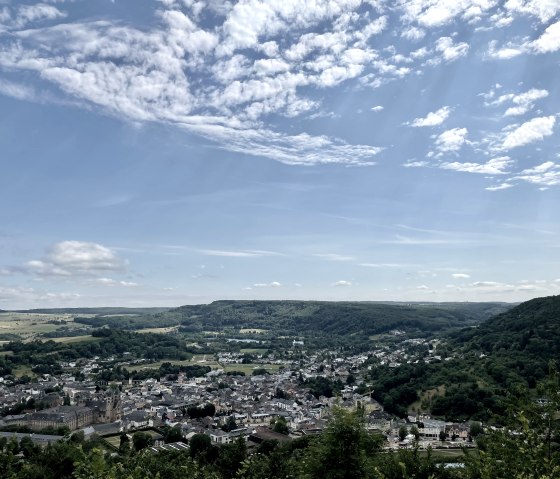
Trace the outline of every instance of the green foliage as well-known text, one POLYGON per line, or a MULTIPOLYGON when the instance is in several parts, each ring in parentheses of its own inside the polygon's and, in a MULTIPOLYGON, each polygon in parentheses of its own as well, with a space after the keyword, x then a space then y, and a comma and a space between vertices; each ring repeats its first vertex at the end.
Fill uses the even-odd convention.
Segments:
POLYGON ((304 386, 308 388, 310 393, 317 398, 324 396, 328 398, 338 395, 345 385, 339 380, 333 381, 328 378, 321 376, 317 376, 319 377, 307 379, 304 383, 304 386))
POLYGON ((429 335, 476 324, 495 314, 505 311, 509 306, 502 303, 454 303, 410 304, 361 302, 280 301, 216 301, 207 305, 195 305, 183 306, 167 313, 181 318, 181 331, 188 334, 199 334, 203 331, 229 331, 231 335, 244 328, 266 330, 267 334, 257 336, 261 340, 268 340, 272 350, 281 345, 291 348, 291 339, 282 341, 277 337, 284 336, 304 337, 306 344, 316 347, 358 347, 366 350, 371 344, 369 336, 399 329, 418 335, 429 335))
POLYGON ((280 433, 281 434, 288 435, 289 433, 289 429, 285 418, 281 416, 275 420, 272 428, 274 432, 280 433))
POLYGON ((303 463, 303 477, 310 479, 349 479, 374 477, 372 474, 371 455, 378 451, 381 445, 379 440, 366 432, 363 423, 363 415, 361 411, 349 411, 336 407, 333 411, 333 417, 321 436, 311 445, 303 463))
POLYGON ((12 368, 17 365, 26 365, 33 366, 35 371, 40 372, 53 371, 53 364, 58 361, 71 361, 81 358, 92 358, 96 356, 108 357, 129 352, 132 358, 140 358, 152 360, 168 359, 187 360, 193 356, 185 351, 184 342, 174 336, 148 333, 140 334, 115 330, 101 329, 93 332, 92 335, 100 339, 100 341, 68 344, 51 341, 11 342, 2 346, 0 350, 12 351, 13 355, 2 358, 5 367, 12 368))
POLYGON ((146 432, 138 431, 133 434, 132 439, 133 444, 135 451, 139 451, 153 445, 154 440, 150 434, 146 432))
POLYGON ((484 435, 478 435, 479 452, 469 454, 466 461, 469 477, 484 479, 504 478, 521 479, 549 479, 560 477, 560 385, 554 369, 548 379, 538 387, 538 395, 535 399, 527 390, 519 389, 508 397, 509 403, 507 420, 502 428, 486 430, 484 435))

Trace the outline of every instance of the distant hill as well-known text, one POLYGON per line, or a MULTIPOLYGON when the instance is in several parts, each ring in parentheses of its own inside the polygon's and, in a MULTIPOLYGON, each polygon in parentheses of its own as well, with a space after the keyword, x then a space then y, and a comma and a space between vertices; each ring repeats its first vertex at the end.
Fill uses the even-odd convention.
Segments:
POLYGON ((494 355, 525 357, 544 362, 560 359, 560 296, 552 296, 548 297, 538 298, 523 303, 482 323, 479 327, 457 333, 454 338, 454 342, 466 350, 479 350, 485 354, 494 355))
POLYGON ((560 358, 560 295, 529 300, 492 317, 478 325, 450 333, 448 341, 438 347, 438 353, 449 360, 423 364, 404 364, 397 368, 380 367, 370 370, 376 399, 383 403, 386 409, 404 415, 413 404, 423 410, 429 410, 433 415, 452 420, 474 419, 486 421, 493 417, 503 417, 506 413, 507 395, 519 387, 533 388, 548 375, 549 364, 552 360, 558 367, 560 358))
POLYGON ((352 302, 290 301, 216 301, 207 305, 183 306, 168 312, 180 319, 183 328, 193 330, 215 331, 225 328, 253 328, 296 333, 319 332, 338 335, 372 335, 399 329, 410 331, 433 332, 458 328, 480 323, 493 315, 507 310, 512 306, 505 303, 398 303, 352 302))
POLYGON ((492 316, 508 310, 513 305, 505 303, 429 303, 295 301, 290 300, 274 301, 251 301, 224 300, 200 305, 187 305, 176 308, 121 308, 117 307, 36 309, 17 312, 52 314, 71 314, 75 316, 75 322, 94 327, 107 326, 114 329, 134 330, 158 327, 180 326, 183 333, 199 333, 210 331, 233 333, 243 329, 263 330, 270 336, 325 336, 349 337, 366 339, 370 336, 396 330, 422 335, 435 335, 479 324, 492 316))
POLYGON ((125 314, 153 314, 167 311, 171 308, 166 307, 138 308, 114 307, 104 307, 90 308, 85 307, 81 308, 54 308, 50 309, 46 308, 23 310, 15 310, 11 312, 28 313, 51 314, 73 314, 77 315, 82 314, 108 315, 125 314))

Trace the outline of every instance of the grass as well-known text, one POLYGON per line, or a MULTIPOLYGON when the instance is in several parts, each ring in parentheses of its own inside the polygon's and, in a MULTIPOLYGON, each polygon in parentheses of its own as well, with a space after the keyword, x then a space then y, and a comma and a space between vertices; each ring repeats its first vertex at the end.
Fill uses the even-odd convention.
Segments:
POLYGON ((421 392, 419 399, 409 406, 409 411, 418 411, 422 410, 422 403, 430 404, 433 399, 438 396, 444 396, 446 388, 443 384, 438 387, 426 390, 421 392))
POLYGON ((127 366, 127 369, 159 369, 160 366, 165 363, 170 363, 174 365, 197 365, 208 366, 213 369, 217 369, 221 367, 218 363, 214 360, 212 355, 207 355, 205 362, 199 362, 204 360, 204 355, 195 356, 190 360, 164 360, 152 363, 145 363, 134 365, 127 366))
POLYGON ((245 348, 240 350, 241 353, 254 354, 263 354, 267 352, 268 350, 269 349, 257 348, 245 348))
POLYGON ((151 333, 164 334, 172 332, 174 332, 177 330, 178 326, 173 326, 171 327, 159 327, 140 329, 134 331, 137 333, 151 333))
MULTIPOLYGON (((438 459, 454 459, 464 457, 463 450, 459 448, 453 449, 432 449, 431 454, 433 458, 438 459)), ((418 451, 419 455, 424 456, 428 455, 428 451, 424 450, 418 451)), ((470 451, 475 449, 469 449, 470 451)))
POLYGON ((26 375, 31 377, 36 375, 33 373, 30 366, 26 366, 22 365, 14 369, 13 372, 14 376, 19 377, 26 375))
POLYGON ((250 376, 255 369, 263 368, 272 373, 279 371, 279 365, 271 364, 226 364, 223 369, 227 372, 232 371, 236 371, 243 372, 247 375, 250 376))
POLYGON ((118 449, 120 446, 120 435, 116 435, 118 436, 105 437, 104 440, 105 441, 112 446, 118 449))
POLYGON ((47 340, 51 340, 57 343, 61 343, 70 344, 85 342, 98 342, 102 340, 102 338, 94 337, 90 335, 83 335, 81 336, 73 336, 53 338, 44 338, 47 340))
POLYGON ((8 313, 0 313, 0 333, 11 334, 16 334, 24 340, 41 339, 40 335, 44 333, 48 333, 60 330, 62 328, 75 329, 84 327, 82 324, 74 323, 72 315, 66 314, 28 313, 6 312, 8 313), (51 320, 63 321, 63 324, 49 324, 51 320))

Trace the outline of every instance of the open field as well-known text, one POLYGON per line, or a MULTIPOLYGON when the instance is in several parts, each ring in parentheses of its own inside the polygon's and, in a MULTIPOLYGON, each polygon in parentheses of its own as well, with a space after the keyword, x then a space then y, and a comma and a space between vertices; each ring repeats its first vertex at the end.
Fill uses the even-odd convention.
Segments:
POLYGON ((419 399, 413 403, 409 406, 409 410, 419 411, 422 410, 422 403, 424 402, 429 404, 435 397, 442 396, 444 395, 446 390, 445 386, 441 385, 436 388, 434 388, 421 392, 419 399))
POLYGON ((255 369, 263 368, 272 373, 279 371, 279 365, 271 364, 257 364, 228 364, 224 365, 224 372, 234 371, 238 371, 243 372, 249 377, 255 369))
POLYGON ((82 335, 80 336, 73 336, 53 338, 44 338, 47 340, 51 340, 57 343, 61 343, 70 344, 84 342, 98 342, 102 340, 102 338, 96 337, 89 335, 82 335))
POLYGON ((173 332, 177 332, 178 326, 173 326, 171 327, 160 327, 140 329, 135 330, 135 332, 140 333, 151 333, 164 334, 173 332))
POLYGON ((265 348, 245 348, 240 350, 241 353, 254 354, 263 354, 267 352, 269 350, 265 348))
POLYGON ((62 328, 75 329, 83 328, 83 324, 74 323, 73 319, 73 315, 67 314, 26 313, 7 312, 5 313, 0 313, 0 334, 15 334, 25 340, 36 339, 40 334, 54 332, 62 328), (48 322, 51 321, 62 321, 62 324, 53 324, 48 322))
MULTIPOLYGON (((446 459, 444 460, 453 459, 459 459, 464 456, 463 450, 459 448, 454 448, 452 449, 432 449, 431 454, 435 459, 446 459)), ((419 454, 424 456, 428 454, 428 451, 424 450, 419 450, 419 454)), ((473 449, 469 449, 469 451, 475 450, 474 447, 473 449)))
POLYGON ((117 436, 106 437, 102 439, 112 446, 118 449, 120 446, 120 435, 115 435, 117 436))
POLYGON ((13 374, 17 377, 21 377, 25 375, 30 376, 35 376, 35 373, 33 373, 30 366, 19 366, 13 370, 13 374))
POLYGON ((133 365, 127 366, 127 369, 158 369, 162 364, 166 363, 170 363, 176 365, 182 365, 187 366, 191 365, 208 366, 214 369, 222 368, 214 359, 212 355, 201 355, 199 356, 195 356, 190 360, 164 360, 152 363, 144 363, 133 365))

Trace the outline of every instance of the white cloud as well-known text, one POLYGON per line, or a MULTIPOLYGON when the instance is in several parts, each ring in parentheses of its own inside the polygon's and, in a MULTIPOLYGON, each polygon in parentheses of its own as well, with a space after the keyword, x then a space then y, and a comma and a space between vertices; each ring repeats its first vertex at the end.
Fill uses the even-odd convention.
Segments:
POLYGON ((402 0, 398 3, 404 11, 404 19, 409 22, 416 22, 424 27, 431 28, 440 27, 450 23, 459 16, 465 20, 474 19, 483 15, 496 5, 496 1, 492 0, 402 0))
POLYGON ((507 60, 518 56, 524 53, 524 47, 510 43, 503 47, 497 48, 497 40, 492 40, 489 45, 489 48, 487 54, 490 58, 501 60, 507 60))
POLYGON ((52 305, 53 304, 57 305, 62 304, 68 305, 73 303, 77 300, 81 298, 80 294, 67 292, 51 292, 47 290, 38 290, 33 288, 17 287, 6 287, 0 286, 0 304, 4 303, 13 309, 19 309, 28 308, 32 305, 37 305, 42 307, 46 304, 52 305))
POLYGON ((406 268, 418 266, 414 264, 396 263, 361 263, 360 266, 370 268, 406 268))
POLYGON ((419 161, 409 161, 403 164, 402 166, 407 168, 426 167, 430 165, 431 164, 427 161, 421 160, 419 161))
POLYGON ((441 152, 454 152, 459 150, 463 145, 466 141, 466 137, 468 133, 467 128, 455 128, 446 131, 441 134, 437 137, 435 142, 437 149, 441 152))
POLYGON ((514 185, 510 183, 505 182, 500 184, 499 185, 486 187, 485 189, 489 191, 497 191, 501 190, 508 189, 514 186, 514 185))
POLYGON ((556 0, 507 0, 504 5, 505 9, 511 12, 525 14, 537 17, 544 23, 553 18, 560 10, 560 3, 556 0))
POLYGON ((58 19, 66 17, 66 13, 61 11, 52 5, 40 4, 33 5, 23 5, 18 8, 14 16, 13 22, 11 26, 14 28, 21 28, 29 24, 41 21, 58 19))
POLYGON ((253 286, 257 288, 270 288, 268 287, 275 288, 280 287, 283 285, 282 284, 276 281, 272 281, 274 282, 266 283, 255 283, 253 286))
POLYGON ((198 250, 201 254, 209 256, 243 258, 259 257, 268 256, 278 256, 282 254, 270 251, 258 250, 244 250, 240 251, 222 250, 202 249, 204 250, 198 250))
POLYGON ((50 276, 59 276, 96 275, 103 272, 112 271, 121 272, 126 269, 126 262, 116 256, 112 250, 102 245, 95 243, 75 241, 65 241, 55 244, 48 248, 46 256, 40 260, 34 260, 27 262, 25 266, 28 271, 41 275, 50 276))
POLYGON ((542 140, 546 137, 552 135, 556 119, 553 115, 547 117, 540 117, 534 118, 524 123, 510 132, 506 134, 502 144, 502 149, 507 150, 526 145, 533 142, 542 140))
POLYGON ((540 99, 545 98, 549 95, 549 91, 542 89, 532 89, 528 91, 515 96, 512 98, 512 102, 518 106, 508 108, 503 116, 512 116, 525 114, 527 112, 533 107, 534 102, 540 99))
POLYGON ((543 54, 558 51, 560 48, 560 20, 548 27, 542 35, 536 40, 530 43, 529 46, 531 49, 537 53, 543 54))
POLYGON ((415 127, 425 127, 436 126, 442 124, 448 117, 451 111, 450 107, 445 106, 436 111, 428 113, 425 118, 417 118, 413 120, 410 124, 410 126, 415 127))
POLYGON ((344 280, 340 280, 330 284, 332 285, 330 286, 337 287, 345 287, 352 286, 352 282, 344 280))
POLYGON ((415 27, 411 26, 402 31, 401 36, 402 37, 409 40, 416 41, 421 40, 426 34, 426 32, 422 29, 415 27))
POLYGON ((347 255, 343 255, 334 253, 329 253, 325 254, 313 254, 313 256, 331 261, 351 261, 355 259, 355 257, 347 255))
POLYGON ((241 0, 231 9, 226 20, 223 25, 224 35, 224 42, 220 45, 219 52, 223 54, 229 54, 238 49, 255 47, 262 38, 272 36, 293 27, 302 28, 336 17, 344 12, 357 8, 362 3, 358 0, 334 0, 327 2, 315 2, 311 3, 304 0, 296 0, 288 2, 267 2, 260 0, 241 0))
POLYGON ((442 58, 447 62, 453 61, 467 54, 469 49, 469 45, 467 43, 463 42, 456 44, 452 41, 454 40, 450 37, 442 37, 437 40, 435 45, 435 49, 442 54, 442 58))
POLYGON ((29 86, 18 84, 1 79, 0 80, 0 94, 4 95, 21 100, 31 101, 35 101, 37 98, 35 91, 31 88, 29 86))
POLYGON ((554 163, 549 161, 535 167, 528 169, 522 171, 519 175, 514 177, 516 179, 522 180, 533 184, 545 187, 560 185, 560 166, 554 163))
POLYGON ((99 278, 95 280, 98 284, 100 284, 106 286, 115 286, 134 287, 138 286, 138 283, 119 280, 115 280, 110 278, 99 278))
POLYGON ((551 161, 548 161, 543 163, 532 168, 526 169, 521 172, 521 174, 541 174, 559 166, 555 164, 555 163, 551 161))
POLYGON ((493 159, 492 159, 485 163, 476 163, 446 162, 439 165, 441 168, 463 172, 484 174, 493 175, 499 175, 507 173, 506 169, 514 162, 509 157, 505 156, 493 159))
POLYGON ((378 112, 379 112, 384 110, 384 107, 380 105, 378 105, 373 107, 372 106, 371 111, 378 112))
MULTIPOLYGON (((139 122, 156 121, 175 125, 216 142, 222 147, 241 153, 269 158, 289 164, 341 163, 351 165, 373 164, 372 159, 382 148, 368 145, 352 145, 333 137, 314 137, 305 133, 290 135, 273 131, 260 119, 272 113, 292 117, 318 109, 319 102, 301 95, 301 89, 309 86, 328 88, 361 75, 377 54, 367 46, 368 37, 385 29, 387 18, 369 18, 346 31, 336 31, 295 36, 295 43, 280 50, 277 42, 270 40, 261 44, 252 40, 271 33, 332 20, 361 6, 359 0, 334 0, 328 4, 309 5, 302 0, 293 4, 282 1, 277 4, 247 0, 228 10, 224 28, 203 29, 173 3, 164 4, 172 9, 159 11, 161 23, 149 32, 103 20, 84 23, 67 23, 44 28, 16 32, 17 41, 7 42, 0 55, 0 65, 11 70, 33 71, 79 101, 91 103, 109 114, 139 122), (253 61, 245 52, 229 56, 223 52, 246 44, 255 50, 267 54, 268 58, 253 61), (298 45, 307 62, 301 64, 287 54, 298 45), (268 11, 272 16, 271 24, 260 21, 268 16, 268 11), (226 56, 213 57, 216 47, 226 56), (248 28, 248 33, 236 28, 244 25, 248 28), (253 6, 257 11, 245 18, 253 6), (191 81, 201 77, 208 81, 191 81)), ((32 98, 31 91, 4 83, 1 90, 13 96, 32 98)), ((386 75, 403 75, 406 69, 397 68, 386 75)))
POLYGON ((469 274, 461 273, 453 273, 451 276, 455 279, 466 279, 470 278, 470 276, 469 274))

